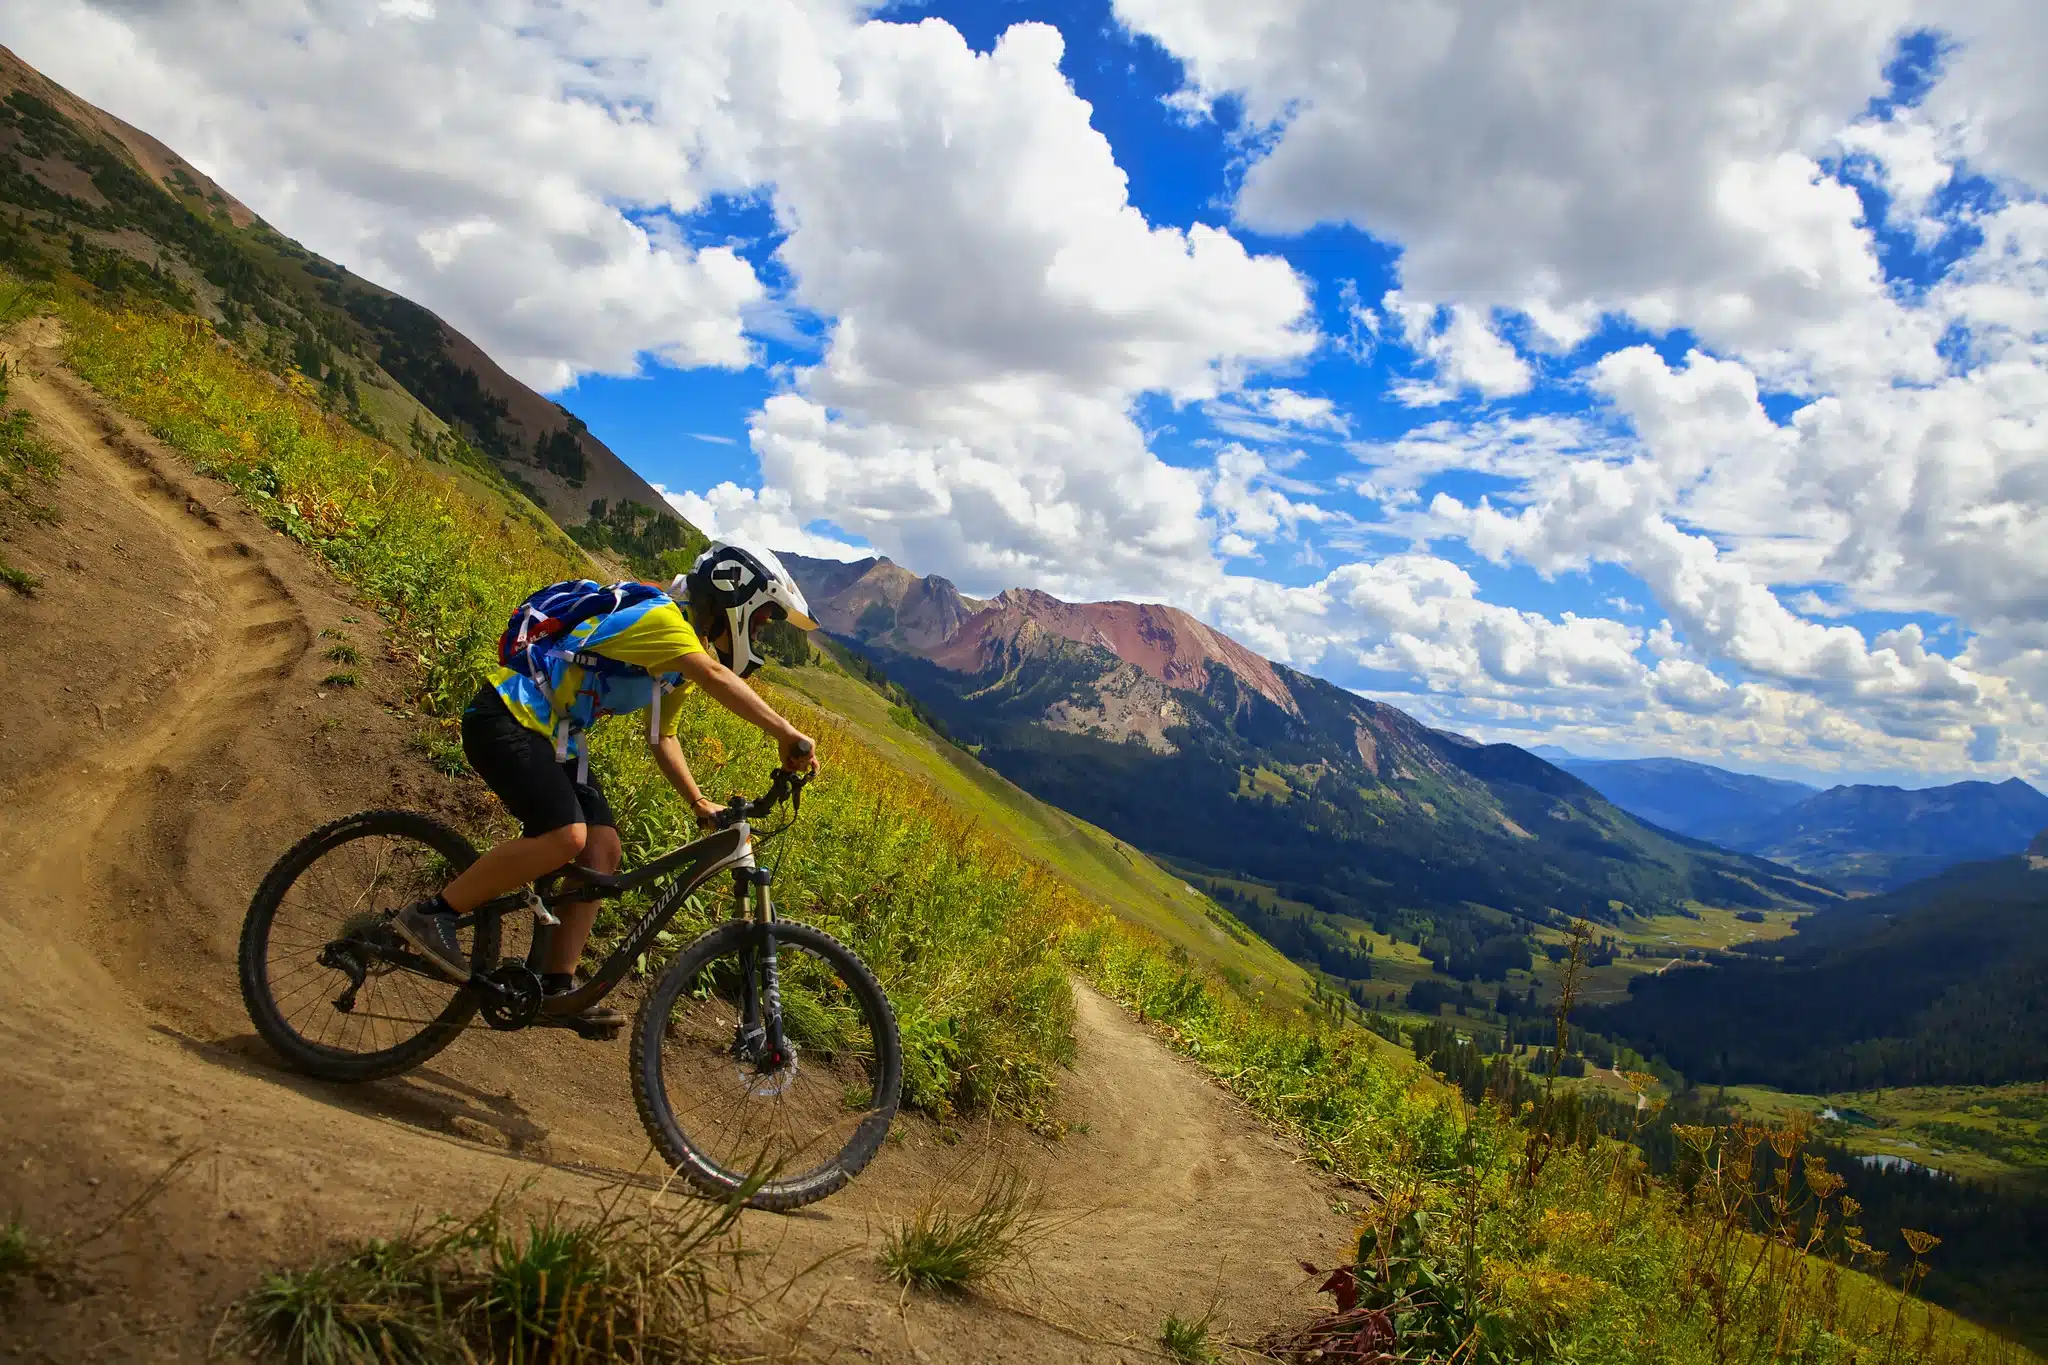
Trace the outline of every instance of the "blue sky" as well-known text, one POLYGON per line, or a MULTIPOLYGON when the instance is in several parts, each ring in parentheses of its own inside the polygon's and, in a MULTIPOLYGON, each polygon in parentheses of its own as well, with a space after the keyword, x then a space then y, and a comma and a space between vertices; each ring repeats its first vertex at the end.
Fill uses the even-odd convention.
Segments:
POLYGON ((176 144, 286 232, 435 309, 567 406, 698 521, 817 552, 880 551, 981 594, 1012 585, 1174 602, 1271 655, 1472 733, 1599 754, 1668 753, 1817 780, 2048 777, 2048 207, 2048 125, 2035 74, 2048 59, 2048 16, 2007 0, 1886 7, 1632 0, 1503 12, 1478 0, 1127 0, 856 5, 847 0, 629 0, 586 13, 523 0, 384 0, 371 10, 219 16, 63 1, 0 21, 0 37, 79 91, 176 144))

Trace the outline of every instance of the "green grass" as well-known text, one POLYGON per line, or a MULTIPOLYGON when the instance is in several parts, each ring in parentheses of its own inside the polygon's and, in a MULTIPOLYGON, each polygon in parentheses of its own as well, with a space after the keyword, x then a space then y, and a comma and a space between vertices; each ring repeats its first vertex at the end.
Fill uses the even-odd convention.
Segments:
POLYGON ((21 1222, 11 1219, 0 1225, 0 1295, 7 1293, 18 1280, 42 1268, 47 1260, 43 1243, 21 1222))
POLYGON ((1185 1319, 1170 1313, 1164 1320, 1157 1341, 1162 1351, 1170 1358, 1185 1365, 1207 1365, 1218 1358, 1210 1340, 1210 1328, 1215 1316, 1214 1308, 1199 1319, 1185 1319))
MULTIPOLYGON (((8 362, 0 361, 0 533, 17 519, 47 522, 55 515, 33 496, 40 486, 49 484, 57 477, 59 462, 54 448, 35 433, 32 416, 23 409, 9 407, 10 374, 8 362)), ((0 276, 0 290, 9 291, 0 297, 0 332, 24 317, 30 297, 18 289, 9 290, 4 276, 0 276)), ((0 582, 22 595, 32 596, 40 586, 39 578, 12 564, 0 553, 0 582)))
POLYGON ((929 1292, 961 1293, 1022 1265, 1045 1228, 1038 1197, 1026 1179, 1014 1169, 1000 1168, 955 1207, 946 1203, 943 1190, 927 1198, 914 1214, 886 1233, 879 1260, 885 1273, 900 1284, 929 1292))
MULTIPOLYGON (((1404 1329, 1407 1346, 1440 1340, 1445 1358, 1471 1338, 1461 1361, 1658 1362, 1687 1365, 1734 1360, 1797 1359, 1823 1365, 2034 1361, 2034 1356, 1992 1334, 1786 1242, 1759 1241, 1720 1212, 1646 1176, 1634 1148, 1581 1131, 1554 1142, 1535 1139, 1525 1119, 1485 1104, 1474 1110, 1432 1080, 1368 1047, 1360 1034, 1253 1007, 1141 933, 1105 921, 1067 936, 1068 959, 1107 993, 1156 1023, 1166 1039, 1273 1124, 1294 1134, 1313 1160, 1370 1191, 1357 1254, 1394 1301, 1431 1305, 1404 1329)), ((1762 1209, 1771 1193, 1761 1173, 1747 1195, 1736 1194, 1730 1157, 1729 1208, 1762 1209)), ((1811 1200, 1803 1184, 1786 1206, 1799 1211, 1811 1200)), ((1737 1137, 1707 1130, 1713 1150, 1737 1137)), ((1883 1248, 1906 1264, 1905 1247, 1883 1248)))
POLYGON ((733 1227, 742 1204, 655 1200, 629 1211, 618 1198, 588 1213, 556 1205, 516 1223, 499 1200, 466 1222, 447 1219, 389 1240, 373 1239, 336 1258, 268 1275, 235 1309, 232 1345, 275 1355, 294 1365, 386 1365, 390 1362, 547 1361, 562 1364, 711 1360, 731 1268, 741 1254, 733 1227))

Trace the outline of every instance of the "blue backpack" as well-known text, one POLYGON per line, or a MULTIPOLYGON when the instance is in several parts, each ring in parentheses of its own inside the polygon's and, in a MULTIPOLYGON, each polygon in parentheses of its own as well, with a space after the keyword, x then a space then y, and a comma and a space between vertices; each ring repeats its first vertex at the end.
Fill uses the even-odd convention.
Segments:
MULTIPOLYGON (((549 648, 586 620, 667 595, 661 589, 632 581, 607 586, 585 579, 554 583, 533 593, 513 611, 497 646, 500 664, 531 679, 544 690, 551 686, 547 669, 549 648)), ((571 656, 572 662, 604 675, 621 676, 641 671, 634 666, 594 654, 578 653, 571 656)))

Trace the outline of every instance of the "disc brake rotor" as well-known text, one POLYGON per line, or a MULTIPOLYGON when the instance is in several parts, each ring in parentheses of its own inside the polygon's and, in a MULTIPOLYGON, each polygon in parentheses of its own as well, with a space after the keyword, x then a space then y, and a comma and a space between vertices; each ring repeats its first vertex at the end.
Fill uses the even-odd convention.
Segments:
POLYGON ((738 1029, 732 1049, 735 1060, 735 1074, 750 1096, 769 1098, 782 1094, 794 1081, 800 1072, 799 1050, 794 1042, 785 1038, 782 1044, 782 1057, 779 1065, 768 1066, 763 1054, 768 1046, 763 1031, 738 1029))

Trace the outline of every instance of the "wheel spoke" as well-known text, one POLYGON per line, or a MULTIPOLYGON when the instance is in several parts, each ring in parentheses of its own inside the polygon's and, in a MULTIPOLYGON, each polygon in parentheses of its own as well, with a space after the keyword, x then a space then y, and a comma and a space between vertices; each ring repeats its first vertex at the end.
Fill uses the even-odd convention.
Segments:
POLYGON ((793 1062, 774 1068, 733 1056, 744 949, 736 944, 725 955, 702 964, 692 981, 676 992, 665 1017, 659 1056, 663 1098, 690 1150, 735 1183, 764 1163, 774 1171, 770 1187, 799 1183, 835 1161, 879 1102, 880 1022, 870 1018, 855 992, 827 959, 787 939, 777 944, 788 1044, 795 1052, 793 1062))
MULTIPOLYGON (((467 1003, 459 986, 414 972, 386 953, 393 940, 385 921, 400 907, 436 890, 453 857, 416 834, 372 825, 317 850, 275 896, 262 929, 260 982, 267 987, 270 1016, 287 1038, 316 1053, 372 1064, 466 1018, 467 1003), (350 973, 324 960, 330 948, 358 956, 366 973, 347 1013, 332 1007, 350 987, 350 973)), ((467 928, 463 940, 473 944, 479 931, 467 928)))

